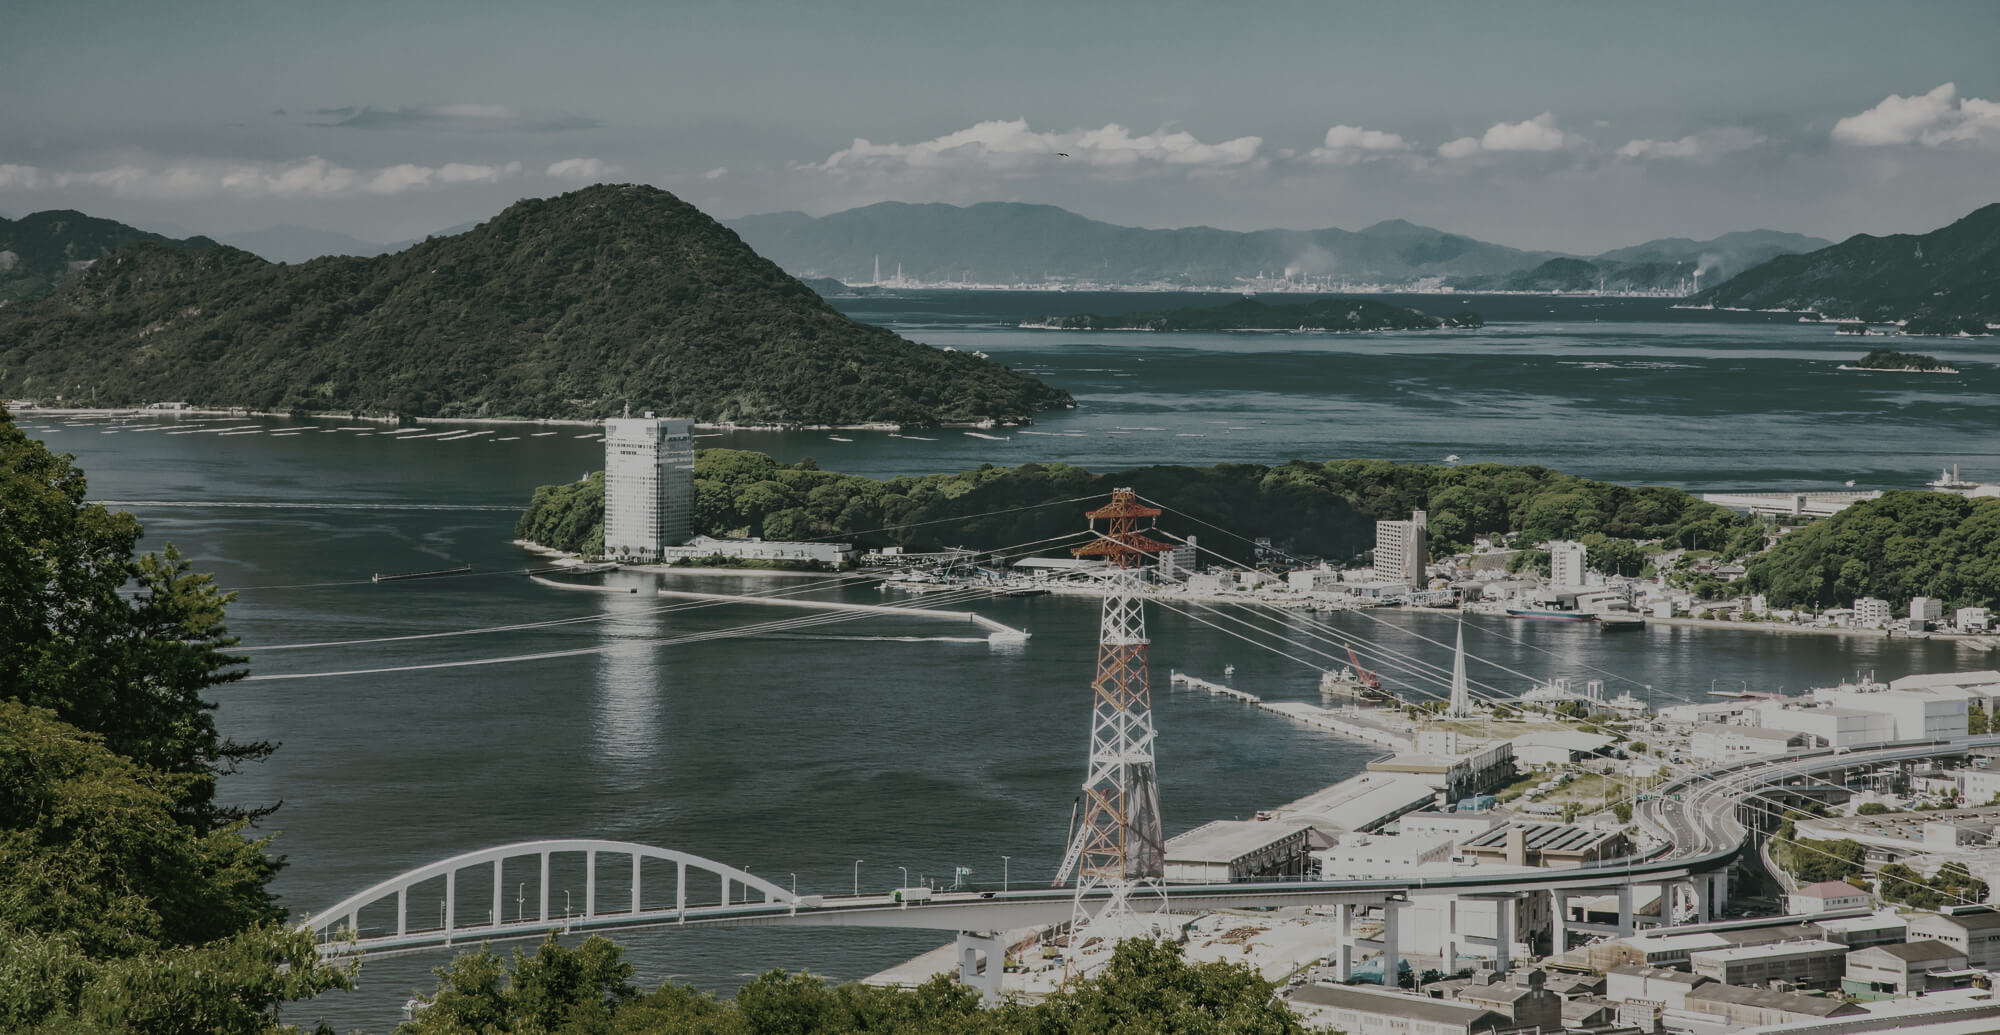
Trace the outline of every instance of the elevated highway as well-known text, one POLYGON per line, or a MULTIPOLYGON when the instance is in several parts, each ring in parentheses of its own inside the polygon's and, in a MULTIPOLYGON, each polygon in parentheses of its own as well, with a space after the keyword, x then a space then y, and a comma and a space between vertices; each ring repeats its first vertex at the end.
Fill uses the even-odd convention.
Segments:
MULTIPOLYGON (((1075 892, 1068 887, 809 895, 687 852, 622 842, 581 839, 527 842, 485 849, 430 864, 384 881, 308 918, 301 926, 317 935, 324 956, 373 957, 432 950, 469 943, 691 926, 829 926, 901 928, 959 932, 965 978, 997 995, 999 967, 978 968, 979 952, 994 960, 1003 949, 993 932, 1063 923, 1071 918, 1075 892), (581 855, 584 867, 581 903, 553 887, 552 860, 581 855), (522 891, 510 902, 506 887, 518 878, 517 888, 536 887, 532 913, 522 891), (558 892, 570 903, 558 913, 552 907, 558 892), (606 903, 601 882, 620 900, 606 903)), ((1360 949, 1380 949, 1388 966, 1399 958, 1395 915, 1414 896, 1502 900, 1547 893, 1557 922, 1559 951, 1570 934, 1630 935, 1634 929, 1633 888, 1655 886, 1661 890, 1661 922, 1673 922, 1672 890, 1687 887, 1697 923, 1713 919, 1727 895, 1727 872, 1751 842, 1755 824, 1746 821, 1770 798, 1828 772, 1955 755, 2000 746, 2000 734, 1933 742, 1911 742, 1862 751, 1819 751, 1739 763, 1679 776, 1636 809, 1635 820, 1656 842, 1649 851, 1583 868, 1364 880, 1285 880, 1171 887, 1175 913, 1305 906, 1333 908, 1340 919, 1337 959, 1346 972, 1360 949), (1565 905, 1570 895, 1615 893, 1620 909, 1616 925, 1572 922, 1565 905), (1356 938, 1353 921, 1372 910, 1383 920, 1380 938, 1356 938)), ((1485 945, 1504 970, 1513 934, 1504 923, 1489 939, 1447 933, 1452 945, 1485 945)))

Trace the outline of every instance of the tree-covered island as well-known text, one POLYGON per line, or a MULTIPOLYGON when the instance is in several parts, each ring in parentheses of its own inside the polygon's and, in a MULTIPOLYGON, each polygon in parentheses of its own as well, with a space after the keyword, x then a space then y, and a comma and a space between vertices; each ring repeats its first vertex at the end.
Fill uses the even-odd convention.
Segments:
POLYGON ((1441 318, 1411 308, 1369 299, 1325 298, 1303 303, 1269 305, 1247 297, 1219 305, 1113 315, 1085 314, 1052 317, 1020 324, 1024 328, 1070 330, 1227 331, 1246 330, 1271 331, 1320 331, 1343 332, 1390 330, 1404 331, 1449 328, 1473 328, 1485 326, 1481 315, 1466 309, 1441 318))
POLYGON ((1900 352, 1889 349, 1876 349, 1857 360, 1839 365, 1840 370, 1862 370, 1957 373, 1956 369, 1930 355, 1900 352))

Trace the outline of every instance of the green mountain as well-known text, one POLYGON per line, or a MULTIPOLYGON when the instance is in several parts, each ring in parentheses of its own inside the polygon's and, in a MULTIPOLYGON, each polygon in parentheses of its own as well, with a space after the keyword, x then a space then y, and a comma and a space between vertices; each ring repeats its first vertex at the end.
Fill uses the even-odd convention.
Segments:
POLYGON ((1435 317, 1413 308, 1393 305, 1370 299, 1326 298, 1306 303, 1269 305, 1246 297, 1220 304, 1156 312, 1142 312, 1110 316, 1087 314, 1058 317, 1021 325, 1064 330, 1140 330, 1163 331, 1206 330, 1285 330, 1304 329, 1330 331, 1409 330, 1485 326, 1479 314, 1463 310, 1447 318, 1435 317))
POLYGON ((216 242, 204 237, 192 237, 180 242, 114 221, 67 210, 52 210, 32 213, 17 220, 0 218, 0 305, 43 295, 71 279, 95 261, 133 242, 150 241, 169 247, 194 249, 213 247, 216 242))
POLYGON ((996 202, 963 206, 886 202, 815 218, 793 211, 729 220, 746 241, 796 275, 833 278, 849 284, 873 283, 878 258, 885 280, 900 270, 907 279, 920 282, 1035 283, 1056 280, 1111 284, 1174 283, 1209 286, 1290 273, 1362 281, 1403 283, 1426 277, 1502 273, 1534 266, 1554 253, 1521 251, 1392 219, 1357 232, 1337 229, 1232 231, 1213 228, 1143 229, 1098 222, 1054 206, 996 202))
POLYGON ((1948 226, 1920 235, 1901 234, 1884 237, 1860 235, 1812 253, 1775 258, 1702 293, 1702 298, 1719 306, 1816 310, 1834 318, 1870 321, 1910 320, 1909 333, 1986 333, 1986 324, 2000 322, 2000 203, 1984 206, 1948 226))
POLYGON ((552 199, 524 200, 465 234, 430 239, 390 256, 334 257, 283 267, 226 246, 192 252, 143 241, 100 261, 53 295, 0 309, 0 395, 50 401, 88 397, 104 406, 179 398, 201 406, 245 406, 264 410, 435 416, 600 417, 629 406, 716 422, 832 424, 1026 419, 1037 410, 1072 404, 1066 393, 970 354, 931 348, 849 319, 746 246, 734 233, 672 195, 646 186, 597 186, 552 199))

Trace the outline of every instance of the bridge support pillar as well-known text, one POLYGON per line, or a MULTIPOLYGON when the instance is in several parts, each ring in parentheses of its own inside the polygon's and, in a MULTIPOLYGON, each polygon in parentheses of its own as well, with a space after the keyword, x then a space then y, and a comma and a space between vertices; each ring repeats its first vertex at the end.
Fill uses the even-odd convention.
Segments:
POLYGON ((1675 906, 1675 892, 1678 882, 1663 882, 1658 885, 1658 893, 1659 927, 1670 927, 1675 925, 1677 914, 1675 906))
MULTIPOLYGON (((1504 974, 1510 966, 1511 947, 1516 933, 1515 925, 1518 902, 1516 895, 1496 895, 1454 896, 1450 910, 1451 926, 1446 938, 1455 948, 1468 944, 1488 947, 1491 951, 1487 958, 1493 962, 1496 971, 1504 974), (1460 931, 1458 925, 1462 912, 1460 907, 1466 899, 1491 904, 1494 918, 1492 936, 1467 934, 1460 931)), ((1446 973, 1454 973, 1457 968, 1456 951, 1446 956, 1446 973)))
POLYGON ((1617 886, 1618 920, 1618 936, 1622 938, 1632 937, 1634 932, 1633 885, 1629 883, 1622 883, 1617 886))
POLYGON ((980 990, 983 1005, 994 1006, 1001 1001, 1006 949, 1005 931, 971 932, 962 931, 957 934, 956 945, 959 963, 959 978, 962 985, 980 990), (983 952, 986 963, 982 971, 979 958, 983 952))
POLYGON ((1447 900, 1445 914, 1445 929, 1443 933, 1441 971, 1448 976, 1454 974, 1458 968, 1458 959, 1462 945, 1459 921, 1459 900, 1454 896, 1447 900))
POLYGON ((1336 907, 1338 915, 1337 945, 1335 962, 1337 981, 1344 984, 1352 978, 1355 942, 1353 923, 1357 907, 1349 903, 1343 903, 1336 907))
POLYGON ((1399 987, 1401 958, 1399 948, 1398 913, 1406 903, 1394 900, 1383 902, 1383 929, 1381 938, 1383 970, 1383 988, 1395 989, 1399 987))
POLYGON ((1567 908, 1567 893, 1565 889, 1551 887, 1550 892, 1552 925, 1551 952, 1556 956, 1568 951, 1569 918, 1567 908))

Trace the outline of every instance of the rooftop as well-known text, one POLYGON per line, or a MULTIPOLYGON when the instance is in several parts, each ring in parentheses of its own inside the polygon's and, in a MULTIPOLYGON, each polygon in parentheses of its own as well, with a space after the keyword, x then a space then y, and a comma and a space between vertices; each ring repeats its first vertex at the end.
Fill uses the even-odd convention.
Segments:
POLYGON ((1368 829, 1429 803, 1436 798, 1437 784, 1428 777, 1414 774, 1367 772, 1329 786, 1272 811, 1283 819, 1310 822, 1323 827, 1347 831, 1368 829))
POLYGON ((1310 827, 1303 822, 1216 820, 1168 839, 1165 846, 1165 858, 1170 861, 1190 861, 1228 863, 1255 854, 1310 827))
POLYGON ((1923 939, 1917 941, 1879 946, 1857 951, 1885 953, 1906 962, 1924 962, 1952 958, 1963 958, 1964 953, 1940 941, 1933 939, 1923 939))
POLYGON ((1688 972, 1670 969, 1650 967, 1637 964, 1622 964, 1607 971, 1608 975, 1642 977, 1652 981, 1663 981, 1692 986, 1707 982, 1709 978, 1688 972))
MULTIPOLYGON (((2000 912, 1988 911, 1958 913, 1957 915, 1941 913, 1936 915, 1935 919, 1947 921, 1967 931, 1980 931, 2000 929, 2000 912)), ((1912 922, 1925 921, 1932 919, 1929 915, 1914 918, 1912 922)))
POLYGON ((1802 887, 1790 894, 1798 896, 1828 898, 1855 896, 1867 896, 1868 892, 1844 881, 1823 881, 1802 887))
POLYGON ((1514 823, 1488 830, 1464 842, 1464 847, 1506 848, 1510 830, 1519 829, 1525 831, 1525 846, 1529 852, 1552 853, 1584 852, 1620 835, 1618 830, 1599 830, 1557 823, 1514 823))
POLYGON ((1726 962, 1734 960, 1755 959, 1815 953, 1832 952, 1845 955, 1850 948, 1843 944, 1821 939, 1800 940, 1738 945, 1697 951, 1691 954, 1691 959, 1726 962))
POLYGON ((1838 998, 1807 995, 1756 988, 1750 988, 1719 983, 1711 983, 1689 991, 1686 996, 1690 1003, 1701 1001, 1728 1003, 1823 1017, 1863 1013, 1862 1008, 1838 998))
POLYGON ((1698 727, 1693 731, 1695 735, 1735 735, 1757 740, 1787 742, 1802 736, 1800 732, 1726 724, 1707 724, 1698 727))
POLYGON ((1381 1013, 1407 1019, 1464 1026, 1489 1016, 1505 1021, 1505 1017, 1490 1010, 1418 996, 1356 987, 1308 984, 1291 993, 1294 1001, 1319 1006, 1360 1012, 1381 1013))

